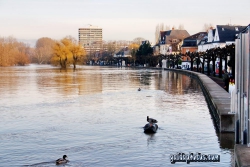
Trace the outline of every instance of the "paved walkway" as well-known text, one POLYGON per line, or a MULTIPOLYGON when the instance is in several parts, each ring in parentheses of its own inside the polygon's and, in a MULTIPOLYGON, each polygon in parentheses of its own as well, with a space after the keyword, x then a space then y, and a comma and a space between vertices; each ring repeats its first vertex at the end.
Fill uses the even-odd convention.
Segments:
POLYGON ((250 148, 248 147, 247 146, 247 145, 236 144, 235 147, 234 153, 235 155, 235 161, 238 167, 250 167, 250 161, 249 157, 250 153, 250 148))
POLYGON ((224 83, 222 78, 211 76, 207 76, 210 78, 220 86, 223 88, 224 87, 224 83))

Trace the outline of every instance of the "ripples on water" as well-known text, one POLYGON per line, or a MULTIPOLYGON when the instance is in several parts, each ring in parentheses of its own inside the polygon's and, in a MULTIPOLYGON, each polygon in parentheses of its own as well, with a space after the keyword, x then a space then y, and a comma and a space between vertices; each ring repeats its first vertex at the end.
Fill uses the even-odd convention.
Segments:
MULTIPOLYGON (((169 155, 179 152, 200 152, 206 154, 221 154, 221 163, 192 163, 188 166, 231 166, 231 151, 220 146, 207 105, 201 90, 196 81, 186 76, 166 71, 156 70, 99 67, 83 66, 74 72, 70 69, 66 71, 61 71, 50 66, 42 66, 32 65, 27 67, 13 67, 1 68, 0 79, 0 128, 0 166, 55 166, 55 160, 66 154, 71 162, 64 166, 170 166, 169 155), (146 115, 158 120, 159 129, 157 133, 153 135, 143 134, 143 127, 146 123, 146 115), (140 87, 143 91, 136 91, 140 87)), ((184 162, 178 162, 173 166, 186 166, 184 162)))

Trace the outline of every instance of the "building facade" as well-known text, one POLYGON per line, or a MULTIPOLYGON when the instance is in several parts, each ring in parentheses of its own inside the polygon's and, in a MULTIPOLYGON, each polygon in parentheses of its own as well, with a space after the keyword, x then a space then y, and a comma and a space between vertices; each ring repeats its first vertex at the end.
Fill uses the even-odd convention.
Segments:
POLYGON ((89 27, 85 28, 79 28, 79 42, 84 48, 87 54, 91 55, 92 54, 96 54, 94 53, 99 52, 102 46, 102 41, 103 37, 102 32, 102 28, 97 28, 99 27, 90 25, 89 27))
POLYGON ((203 39, 205 40, 201 40, 201 41, 198 45, 198 51, 200 52, 204 52, 207 50, 214 48, 218 48, 218 47, 222 48, 233 43, 235 43, 235 40, 237 36, 246 26, 241 26, 223 25, 217 25, 215 29, 209 29, 208 34, 208 36, 203 39))
MULTIPOLYGON (((207 36, 207 32, 200 32, 198 33, 197 33, 188 37, 183 40, 183 43, 181 47, 181 51, 182 55, 185 55, 183 56, 182 57, 182 67, 183 69, 187 69, 191 67, 191 60, 189 56, 188 57, 186 53, 190 52, 194 52, 193 53, 198 51, 198 45, 202 39, 206 36, 207 36)), ((194 64, 196 67, 197 69, 197 66, 196 61, 194 64)))
POLYGON ((180 53, 181 49, 181 45, 183 44, 183 39, 191 35, 185 30, 179 30, 171 29, 173 30, 165 31, 161 31, 160 33, 159 46, 160 44, 159 50, 160 54, 165 55, 180 53))
POLYGON ((181 52, 182 54, 186 54, 186 52, 197 52, 198 50, 198 45, 202 39, 206 36, 207 36, 207 32, 200 32, 198 33, 197 33, 188 37, 183 40, 183 45, 181 47, 181 52))

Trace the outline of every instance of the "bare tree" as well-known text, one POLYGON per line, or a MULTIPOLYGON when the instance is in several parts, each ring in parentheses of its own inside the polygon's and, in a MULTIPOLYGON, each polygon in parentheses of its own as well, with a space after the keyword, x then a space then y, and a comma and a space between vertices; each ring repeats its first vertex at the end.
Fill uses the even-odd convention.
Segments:
POLYGON ((180 24, 178 28, 180 30, 184 30, 185 29, 183 24, 180 24))
POLYGON ((203 27, 202 31, 208 32, 208 30, 212 28, 213 30, 213 26, 214 27, 212 23, 205 23, 203 27))
POLYGON ((160 30, 159 23, 156 27, 155 34, 155 43, 157 44, 159 40, 160 34, 160 30))
POLYGON ((145 41, 145 39, 141 37, 138 37, 136 38, 132 41, 140 46, 142 43, 142 41, 145 41))
POLYGON ((168 25, 165 26, 165 31, 166 31, 170 30, 170 26, 168 25))
POLYGON ((30 60, 29 57, 30 49, 28 45, 24 43, 20 42, 18 42, 15 38, 11 37, 7 37, 9 38, 0 38, 0 66, 7 66, 20 65, 24 65, 29 64, 30 60))
POLYGON ((160 23, 159 27, 160 31, 164 31, 164 23, 160 23))
POLYGON ((55 41, 50 38, 46 37, 41 37, 43 38, 39 38, 36 43, 36 46, 33 52, 32 58, 34 63, 42 64, 46 64, 49 63, 53 55, 53 46, 55 45, 55 41))
POLYGON ((175 30, 177 29, 175 25, 171 28, 175 30))

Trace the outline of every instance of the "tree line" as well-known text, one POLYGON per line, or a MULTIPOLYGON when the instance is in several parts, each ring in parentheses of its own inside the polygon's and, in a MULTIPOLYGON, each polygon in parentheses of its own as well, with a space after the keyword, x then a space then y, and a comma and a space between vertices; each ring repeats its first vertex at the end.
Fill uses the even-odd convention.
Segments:
POLYGON ((11 37, 3 38, 5 37, 0 37, 0 66, 5 67, 5 66, 24 65, 30 63, 31 49, 28 45, 22 42, 18 42, 15 38, 11 37))
MULTIPOLYGON (((63 70, 72 65, 75 70, 77 64, 83 64, 87 62, 88 58, 85 51, 73 37, 68 36, 60 40, 54 40, 50 38, 45 37, 38 39, 34 48, 22 42, 18 42, 15 38, 11 37, 6 38, 2 37, 0 39, 0 66, 4 67, 9 66, 21 65, 22 66, 26 65, 30 63, 47 64, 51 64, 56 66, 60 66, 63 70)), ((153 49, 149 42, 141 38, 136 38, 128 47, 132 56, 126 59, 126 64, 141 65, 147 64, 147 66, 154 67, 158 65, 161 66, 162 59, 168 59, 173 67, 181 63, 183 57, 188 57, 188 59, 191 63, 191 70, 204 73, 204 68, 205 64, 210 65, 210 61, 212 64, 212 69, 215 69, 215 62, 218 57, 220 61, 219 66, 219 76, 222 77, 222 60, 225 60, 225 67, 229 66, 232 70, 233 77, 235 73, 235 48, 234 44, 228 45, 223 48, 216 48, 210 49, 205 52, 188 52, 184 54, 157 55, 153 55, 153 49), (194 68, 194 63, 196 63, 198 68, 201 63, 202 69, 194 68)), ((106 46, 107 50, 102 52, 101 56, 97 57, 97 61, 117 62, 119 58, 114 59, 113 55, 116 50, 113 43, 107 43, 106 46)), ((213 75, 215 75, 214 71, 211 71, 209 67, 207 72, 209 76, 213 72, 213 75)))
POLYGON ((34 48, 32 48, 28 45, 22 42, 18 42, 16 38, 10 37, 5 37, 0 38, 0 66, 4 67, 9 66, 14 66, 18 65, 22 66, 26 65, 30 63, 45 64, 59 65, 62 69, 66 69, 68 66, 73 65, 74 70, 77 64, 82 64, 86 56, 85 50, 78 44, 77 40, 70 36, 68 36, 60 40, 54 40, 50 38, 45 37, 38 39, 34 48))
POLYGON ((134 52, 132 58, 130 58, 131 63, 136 60, 136 52, 139 48, 140 44, 144 39, 139 37, 134 39, 134 41, 129 43, 125 41, 114 41, 104 42, 100 51, 92 54, 94 55, 87 54, 85 50, 79 44, 77 40, 70 36, 68 36, 60 40, 56 40, 46 37, 39 38, 36 42, 35 47, 30 47, 29 45, 22 42, 18 42, 16 38, 10 37, 5 37, 0 38, 0 66, 12 66, 19 65, 24 66, 30 63, 43 64, 49 64, 53 65, 58 66, 63 69, 67 69, 71 64, 75 70, 77 64, 85 64, 90 61, 107 61, 115 63, 114 54, 119 50, 127 46, 134 52))
POLYGON ((231 67, 232 75, 234 78, 235 74, 235 44, 230 44, 232 45, 226 45, 225 47, 221 48, 220 47, 208 49, 204 52, 188 52, 184 54, 179 53, 175 54, 165 55, 159 55, 160 60, 161 59, 165 59, 169 61, 168 67, 173 67, 173 68, 181 64, 183 57, 186 57, 190 63, 191 64, 190 69, 191 71, 195 71, 203 73, 205 73, 204 68, 205 70, 205 64, 207 64, 207 75, 211 75, 215 76, 216 62, 217 59, 219 59, 219 76, 221 79, 224 70, 227 70, 227 67, 231 67), (225 62, 225 69, 222 69, 222 63, 223 59, 225 62), (212 68, 210 68, 210 64, 212 64, 212 68), (194 64, 196 64, 196 67, 194 67, 194 64), (201 68, 198 67, 201 65, 201 68))

